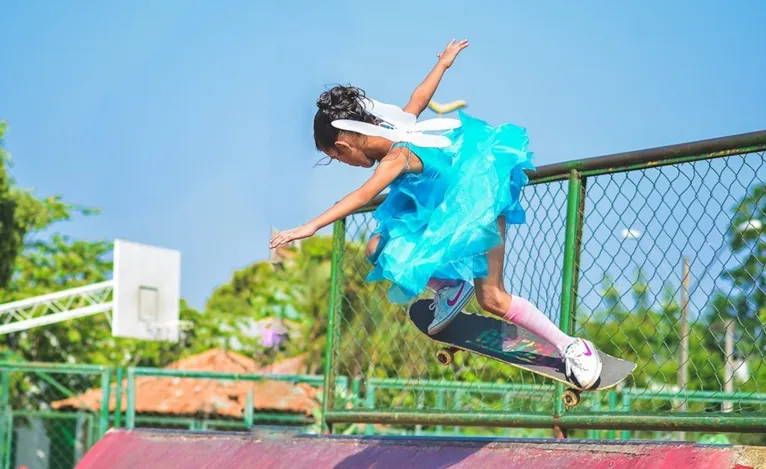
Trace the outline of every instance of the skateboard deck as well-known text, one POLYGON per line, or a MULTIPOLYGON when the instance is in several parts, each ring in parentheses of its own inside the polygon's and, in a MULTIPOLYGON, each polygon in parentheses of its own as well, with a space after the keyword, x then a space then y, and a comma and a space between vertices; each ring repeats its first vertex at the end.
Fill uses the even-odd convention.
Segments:
MULTIPOLYGON (((451 364, 454 351, 460 350, 476 353, 543 376, 564 383, 569 388, 576 391, 574 396, 567 396, 579 402, 579 392, 584 390, 568 380, 565 374, 565 365, 554 346, 532 332, 502 320, 487 316, 462 312, 456 316, 452 322, 440 332, 432 336, 428 334, 428 326, 433 319, 435 313, 430 308, 433 300, 419 300, 412 305, 409 310, 410 319, 418 329, 430 339, 446 346, 438 355, 439 361, 445 365, 451 364)), ((603 365, 600 379, 594 387, 584 391, 592 391, 612 388, 627 378, 636 367, 635 363, 617 358, 599 351, 603 365)))

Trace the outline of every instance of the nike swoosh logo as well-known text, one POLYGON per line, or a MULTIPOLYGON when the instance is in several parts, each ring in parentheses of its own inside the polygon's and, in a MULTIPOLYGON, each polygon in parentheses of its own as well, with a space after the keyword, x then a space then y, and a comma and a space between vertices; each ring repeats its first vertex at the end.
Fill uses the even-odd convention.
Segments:
POLYGON ((454 306, 461 295, 465 286, 465 283, 462 283, 460 288, 459 290, 453 299, 448 299, 447 302, 448 306, 450 307, 454 306))
POLYGON ((584 347, 585 345, 586 353, 583 355, 587 356, 591 356, 592 354, 592 353, 587 343, 583 341, 584 347))

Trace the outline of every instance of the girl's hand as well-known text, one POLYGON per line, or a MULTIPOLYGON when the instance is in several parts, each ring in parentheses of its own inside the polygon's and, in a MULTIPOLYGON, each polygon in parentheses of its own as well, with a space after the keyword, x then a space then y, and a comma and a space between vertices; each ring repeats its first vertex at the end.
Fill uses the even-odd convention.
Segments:
POLYGON ((279 233, 272 238, 270 242, 270 249, 274 249, 278 247, 289 243, 293 241, 310 237, 314 235, 316 231, 316 229, 309 225, 303 225, 303 226, 290 230, 279 233))
POLYGON ((439 63, 443 64, 445 68, 449 68, 453 63, 459 53, 469 45, 467 40, 462 40, 457 42, 453 39, 446 47, 444 51, 437 55, 439 59, 439 63))

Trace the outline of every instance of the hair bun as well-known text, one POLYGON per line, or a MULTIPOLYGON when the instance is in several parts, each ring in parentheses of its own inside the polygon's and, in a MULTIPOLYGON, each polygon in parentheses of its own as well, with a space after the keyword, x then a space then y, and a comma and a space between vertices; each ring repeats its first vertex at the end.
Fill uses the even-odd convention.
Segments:
POLYGON ((317 106, 321 112, 327 114, 333 119, 349 119, 362 120, 365 114, 363 103, 365 96, 364 92, 358 88, 350 86, 342 86, 338 85, 322 93, 317 101, 317 106))
POLYGON ((337 85, 322 93, 316 103, 318 109, 314 118, 314 138, 317 149, 323 151, 334 147, 340 131, 332 125, 332 121, 344 119, 358 121, 374 124, 378 123, 377 119, 365 110, 364 101, 366 97, 364 91, 356 87, 337 85))

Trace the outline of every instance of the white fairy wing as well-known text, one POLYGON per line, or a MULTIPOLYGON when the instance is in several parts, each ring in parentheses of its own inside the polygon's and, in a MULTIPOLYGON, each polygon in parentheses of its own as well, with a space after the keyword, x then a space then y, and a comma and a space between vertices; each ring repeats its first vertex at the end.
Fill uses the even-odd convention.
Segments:
POLYGON ((434 118, 415 123, 413 130, 421 132, 428 131, 444 131, 461 127, 461 121, 457 119, 443 118, 434 118))
POLYGON ((444 136, 418 133, 411 133, 406 135, 406 141, 421 147, 440 148, 444 148, 449 146, 453 143, 450 139, 444 136))
POLYGON ((387 122, 400 129, 408 129, 412 128, 416 121, 416 115, 404 111, 397 106, 380 102, 370 98, 367 98, 367 103, 365 103, 365 109, 371 114, 387 122))
POLYGON ((401 141, 401 133, 395 130, 359 121, 342 119, 332 121, 332 126, 342 130, 357 132, 364 135, 376 137, 382 137, 396 142, 401 141))

